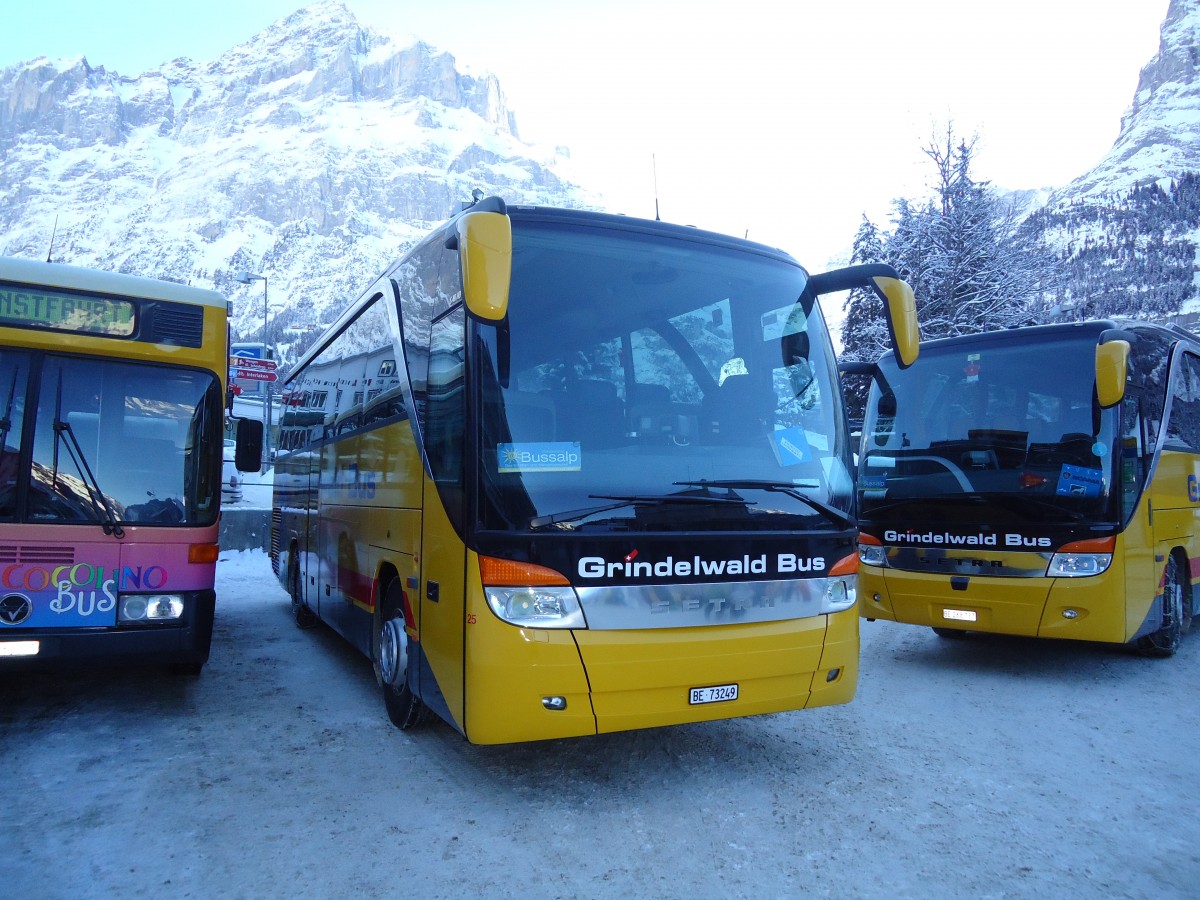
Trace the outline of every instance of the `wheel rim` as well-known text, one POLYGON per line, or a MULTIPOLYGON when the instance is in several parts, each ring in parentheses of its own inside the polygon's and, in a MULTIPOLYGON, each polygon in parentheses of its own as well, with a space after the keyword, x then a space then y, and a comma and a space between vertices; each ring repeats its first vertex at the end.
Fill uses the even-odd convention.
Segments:
POLYGON ((405 632, 403 619, 397 616, 389 619, 382 624, 379 644, 378 665, 383 683, 395 686, 403 682, 407 666, 407 636, 405 632))
POLYGON ((292 566, 291 569, 290 583, 291 603, 293 614, 299 613, 301 606, 300 598, 298 566, 292 566))
POLYGON ((1164 626, 1168 627, 1181 625, 1183 614, 1183 588, 1182 583, 1175 570, 1175 566, 1171 565, 1168 571, 1167 583, 1164 587, 1164 626))

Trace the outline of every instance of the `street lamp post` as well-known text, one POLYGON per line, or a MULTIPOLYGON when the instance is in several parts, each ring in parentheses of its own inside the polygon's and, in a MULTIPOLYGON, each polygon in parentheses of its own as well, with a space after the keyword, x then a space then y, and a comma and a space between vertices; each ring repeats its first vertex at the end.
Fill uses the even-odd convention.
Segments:
MULTIPOLYGON (((268 310, 268 278, 264 275, 242 271, 235 280, 248 285, 261 280, 264 286, 264 307, 262 339, 264 359, 268 353, 267 334, 268 310)), ((265 472, 269 458, 269 451, 271 444, 272 414, 272 384, 268 381, 266 385, 264 418, 265 430, 265 442, 262 466, 261 472, 265 472)))

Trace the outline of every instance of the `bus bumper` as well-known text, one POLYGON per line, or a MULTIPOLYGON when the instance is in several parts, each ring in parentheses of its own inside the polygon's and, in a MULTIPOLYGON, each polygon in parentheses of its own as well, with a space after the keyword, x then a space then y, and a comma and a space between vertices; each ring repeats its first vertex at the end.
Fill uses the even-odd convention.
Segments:
POLYGON ((860 628, 856 609, 840 613, 783 621, 710 628, 553 632, 513 629, 513 640, 468 668, 465 735, 472 743, 498 743, 580 736, 778 712, 849 702, 857 690, 860 628), (697 704, 689 702, 693 688, 737 685, 737 699, 697 704))
POLYGON ((1079 578, 1007 578, 982 576, 956 577, 865 566, 860 566, 859 579, 860 612, 863 617, 940 628, 1021 636, 1118 643, 1126 641, 1124 574, 1114 560, 1114 566, 1101 575, 1079 578))
POLYGON ((189 611, 181 624, 129 627, 69 629, 6 629, 0 632, 0 671, 42 671, 60 668, 159 665, 202 666, 209 657, 215 609, 215 591, 187 592, 189 611), (25 655, 35 644, 36 654, 25 655))

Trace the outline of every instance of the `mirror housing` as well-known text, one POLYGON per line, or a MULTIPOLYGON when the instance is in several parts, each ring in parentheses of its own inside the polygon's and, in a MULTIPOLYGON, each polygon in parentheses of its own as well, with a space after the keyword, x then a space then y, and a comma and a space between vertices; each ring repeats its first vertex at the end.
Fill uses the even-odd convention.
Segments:
POLYGON ((462 271, 464 301, 470 313, 478 318, 493 322, 502 321, 506 316, 511 278, 512 248, 511 222, 505 213, 481 210, 474 210, 463 214, 457 221, 457 241, 462 271))
POLYGON ((914 293, 911 287, 904 281, 896 277, 875 276, 872 281, 876 291, 884 300, 887 320, 897 365, 902 369, 911 366, 918 358, 920 340, 914 293))
POLYGON ((1125 393, 1130 345, 1128 341, 1117 339, 1098 344, 1096 348, 1095 367, 1097 399, 1101 408, 1109 408, 1121 402, 1125 393))
POLYGON ((858 288, 870 288, 883 302, 894 356, 899 368, 904 369, 913 364, 918 357, 920 336, 915 304, 915 296, 910 286, 902 280, 894 268, 885 264, 863 264, 830 271, 809 278, 808 288, 815 296, 858 288))
POLYGON ((264 445, 264 426, 261 420, 242 418, 237 420, 235 443, 235 467, 238 471, 247 472, 261 470, 264 445))

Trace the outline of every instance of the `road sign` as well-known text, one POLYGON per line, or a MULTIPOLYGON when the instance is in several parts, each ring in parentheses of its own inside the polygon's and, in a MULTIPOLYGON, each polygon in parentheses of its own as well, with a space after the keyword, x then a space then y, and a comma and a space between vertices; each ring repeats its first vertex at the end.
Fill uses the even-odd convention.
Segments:
POLYGON ((276 372, 263 369, 250 368, 246 368, 239 365, 231 369, 232 377, 239 379, 261 382, 275 382, 278 376, 276 372))
POLYGON ((270 387, 270 382, 259 381, 248 375, 243 375, 254 363, 264 361, 268 355, 265 346, 258 342, 236 342, 231 345, 230 370, 230 380, 239 379, 243 397, 264 399, 270 387))
POLYGON ((240 356, 234 354, 229 360, 231 367, 246 370, 269 371, 274 371, 278 368, 275 360, 240 356))

